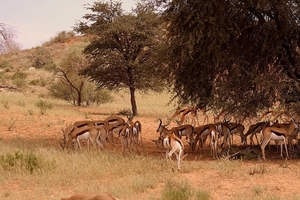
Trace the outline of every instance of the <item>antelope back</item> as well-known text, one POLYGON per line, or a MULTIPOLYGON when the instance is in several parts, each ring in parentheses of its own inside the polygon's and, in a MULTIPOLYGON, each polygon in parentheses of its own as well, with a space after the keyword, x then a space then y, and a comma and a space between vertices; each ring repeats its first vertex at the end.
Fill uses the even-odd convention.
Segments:
POLYGON ((125 124, 125 120, 123 118, 116 116, 110 116, 112 117, 108 117, 104 120, 110 124, 116 124, 121 125, 125 124))

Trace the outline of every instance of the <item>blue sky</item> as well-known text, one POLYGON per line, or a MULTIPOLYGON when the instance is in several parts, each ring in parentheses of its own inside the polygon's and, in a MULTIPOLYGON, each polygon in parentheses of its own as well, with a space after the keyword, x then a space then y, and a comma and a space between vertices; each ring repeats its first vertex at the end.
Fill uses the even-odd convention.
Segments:
MULTIPOLYGON (((22 49, 26 49, 38 46, 47 41, 62 31, 71 31, 77 20, 81 20, 83 15, 89 12, 82 6, 85 4, 93 4, 96 0, 0 0, 0 23, 5 23, 11 25, 15 30, 17 36, 16 41, 20 44, 22 49)), ((129 11, 135 7, 135 0, 122 0, 124 10, 129 11)))

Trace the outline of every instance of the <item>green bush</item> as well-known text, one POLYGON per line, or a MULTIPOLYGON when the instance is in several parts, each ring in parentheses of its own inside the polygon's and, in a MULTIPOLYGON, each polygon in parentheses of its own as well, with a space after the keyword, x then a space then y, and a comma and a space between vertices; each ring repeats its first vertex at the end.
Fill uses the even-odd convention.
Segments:
POLYGON ((38 78, 40 79, 35 79, 30 81, 29 84, 31 85, 38 86, 42 86, 42 87, 46 85, 47 83, 45 79, 43 78, 38 78))
POLYGON ((62 43, 70 41, 75 35, 76 34, 72 31, 67 31, 69 32, 64 31, 60 31, 62 32, 59 32, 56 36, 52 38, 48 41, 43 44, 43 45, 48 46, 49 46, 56 43, 62 43))
POLYGON ((39 69, 43 68, 47 68, 48 65, 53 65, 54 62, 53 61, 50 51, 43 47, 38 47, 32 57, 33 57, 33 61, 32 66, 39 69))
POLYGON ((27 78, 27 74, 26 74, 22 72, 16 72, 12 75, 11 79, 13 80, 20 79, 26 79, 27 78))
POLYGON ((190 185, 186 182, 178 182, 168 181, 165 189, 162 193, 162 200, 187 200, 192 198, 192 189, 190 185))
POLYGON ((14 153, 13 154, 9 153, 0 156, 0 163, 4 171, 26 171, 32 174, 35 172, 41 173, 42 160, 38 156, 33 153, 29 153, 25 154, 20 152, 21 151, 18 151, 14 153))
POLYGON ((19 88, 21 87, 25 87, 26 85, 27 84, 25 79, 22 79, 18 78, 13 80, 13 84, 19 88))
POLYGON ((132 113, 130 109, 123 109, 121 110, 116 114, 126 116, 132 115, 132 113))
POLYGON ((0 62, 0 69, 11 68, 11 64, 8 62, 10 61, 4 60, 0 62))
POLYGON ((39 100, 35 105, 40 109, 40 114, 42 114, 42 115, 46 113, 46 110, 51 109, 53 108, 52 104, 47 102, 43 100, 39 100))

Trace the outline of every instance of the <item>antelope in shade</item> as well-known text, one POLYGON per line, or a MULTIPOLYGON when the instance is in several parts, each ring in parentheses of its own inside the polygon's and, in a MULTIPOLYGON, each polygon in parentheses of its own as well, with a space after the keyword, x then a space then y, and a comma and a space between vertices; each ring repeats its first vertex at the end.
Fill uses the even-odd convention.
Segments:
POLYGON ((181 114, 187 109, 189 108, 187 107, 178 107, 175 111, 175 112, 168 121, 168 124, 170 124, 172 120, 174 120, 178 115, 181 119, 181 114))
POLYGON ((244 125, 243 125, 239 123, 228 123, 228 124, 230 131, 230 132, 232 136, 232 144, 233 142, 233 134, 237 134, 239 135, 241 139, 241 143, 243 143, 244 136, 244 132, 245 128, 244 125))
POLYGON ((196 145, 199 140, 199 149, 200 147, 202 148, 204 143, 208 137, 210 140, 211 154, 214 160, 215 159, 218 157, 218 141, 219 133, 216 128, 215 124, 208 124, 206 125, 205 125, 198 127, 195 128, 194 134, 196 134, 195 141, 195 143, 196 145))
POLYGON ((174 127, 170 129, 167 129, 165 126, 167 125, 162 125, 162 121, 163 120, 159 119, 160 122, 157 130, 155 131, 157 132, 166 134, 173 133, 178 137, 181 139, 182 136, 186 136, 187 139, 189 139, 189 145, 191 146, 192 150, 193 151, 194 151, 195 145, 195 141, 193 135, 194 131, 194 127, 190 125, 183 125, 176 127, 174 127))
MULTIPOLYGON (((177 161, 177 168, 180 172, 180 163, 183 158, 188 154, 184 155, 184 146, 182 140, 173 133, 167 133, 161 132, 159 138, 158 136, 158 140, 152 140, 157 146, 158 147, 162 145, 166 150, 166 159, 168 163, 171 163, 172 161, 172 155, 175 154, 177 161)), ((174 172, 173 166, 172 169, 174 172)))
POLYGON ((280 141, 281 149, 281 158, 283 158, 283 149, 282 144, 284 144, 287 158, 288 158, 288 152, 286 142, 286 138, 288 137, 292 137, 294 133, 295 135, 295 130, 299 128, 299 125, 292 119, 289 125, 290 126, 277 126, 279 125, 272 126, 268 126, 264 128, 261 132, 262 136, 262 142, 260 146, 261 146, 262 156, 263 159, 266 160, 265 155, 265 148, 267 144, 268 144, 270 140, 280 141))
POLYGON ((230 129, 228 124, 230 120, 228 121, 224 120, 224 122, 220 122, 215 124, 217 129, 217 130, 220 134, 219 138, 223 137, 223 141, 221 145, 222 147, 223 145, 225 149, 228 153, 230 151, 231 145, 231 134, 230 129))
POLYGON ((198 118, 198 110, 197 106, 187 107, 184 111, 182 111, 180 115, 181 115, 180 121, 178 122, 180 125, 184 124, 185 121, 190 124, 195 126, 197 122, 197 125, 199 125, 198 118))
POLYGON ((254 143, 253 138, 255 135, 258 144, 260 144, 260 142, 259 142, 256 134, 261 132, 266 126, 270 126, 270 122, 268 121, 264 122, 258 122, 249 126, 248 130, 244 135, 242 138, 242 144, 243 142, 246 146, 247 144, 247 138, 250 134, 250 145, 253 145, 254 143))

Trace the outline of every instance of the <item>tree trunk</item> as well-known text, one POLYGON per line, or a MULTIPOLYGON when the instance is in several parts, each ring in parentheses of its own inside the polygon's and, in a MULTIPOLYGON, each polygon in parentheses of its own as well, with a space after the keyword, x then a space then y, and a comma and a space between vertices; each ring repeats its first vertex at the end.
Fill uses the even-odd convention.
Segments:
POLYGON ((137 116, 138 115, 136 102, 135 95, 135 89, 134 87, 130 87, 130 95, 131 99, 132 111, 133 116, 137 116))
POLYGON ((79 106, 79 108, 82 104, 82 100, 81 91, 78 91, 77 96, 77 106, 79 106))
POLYGON ((76 88, 75 89, 77 92, 77 106, 82 106, 82 92, 84 84, 84 83, 85 82, 81 81, 79 88, 74 87, 76 88))

